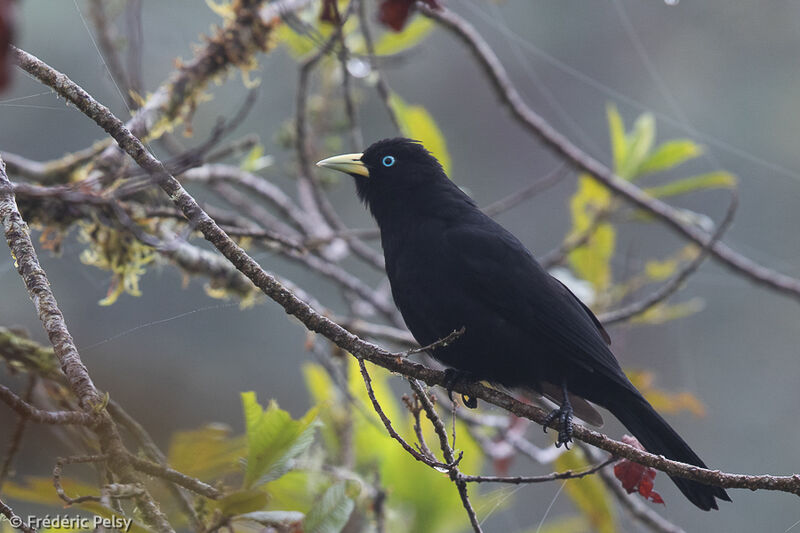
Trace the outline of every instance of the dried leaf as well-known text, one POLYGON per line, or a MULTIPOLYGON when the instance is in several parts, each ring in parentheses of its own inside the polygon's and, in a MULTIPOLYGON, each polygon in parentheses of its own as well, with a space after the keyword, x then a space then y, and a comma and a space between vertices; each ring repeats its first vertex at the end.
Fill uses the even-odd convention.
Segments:
MULTIPOLYGON (((379 21, 393 30, 397 32, 401 31, 404 27, 410 15, 411 10, 414 6, 415 0, 384 0, 379 7, 379 21)), ((437 0, 423 0, 425 4, 432 8, 439 8, 440 6, 437 0)))
MULTIPOLYGON (((641 465, 627 459, 622 459, 614 466, 614 475, 621 483, 626 492, 630 494, 637 492, 646 499, 655 503, 666 504, 659 493, 654 490, 654 479, 657 473, 655 469, 641 465)), ((623 442, 644 451, 644 447, 633 437, 626 435, 622 437, 623 442)))

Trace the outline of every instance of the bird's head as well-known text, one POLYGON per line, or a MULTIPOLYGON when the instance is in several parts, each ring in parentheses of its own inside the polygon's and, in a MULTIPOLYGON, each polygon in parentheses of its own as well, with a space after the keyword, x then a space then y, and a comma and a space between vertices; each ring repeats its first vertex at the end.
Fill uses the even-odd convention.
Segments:
POLYGON ((416 191, 443 182, 449 182, 438 160, 419 142, 404 138, 395 138, 376 141, 362 153, 345 154, 318 161, 317 166, 347 173, 354 177, 359 197, 372 208, 377 201, 403 196, 404 192, 416 191))

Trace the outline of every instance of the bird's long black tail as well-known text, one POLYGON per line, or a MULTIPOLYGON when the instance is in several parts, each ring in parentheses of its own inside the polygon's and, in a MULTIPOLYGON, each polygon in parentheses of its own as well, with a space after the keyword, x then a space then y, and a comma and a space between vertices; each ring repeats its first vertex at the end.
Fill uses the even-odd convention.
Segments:
MULTIPOLYGON (((705 464, 681 437, 653 408, 646 400, 637 393, 633 393, 606 406, 649 452, 670 459, 706 468, 705 464)), ((695 505, 702 510, 718 509, 715 497, 730 502, 729 496, 724 489, 677 477, 670 477, 684 495, 695 505)))

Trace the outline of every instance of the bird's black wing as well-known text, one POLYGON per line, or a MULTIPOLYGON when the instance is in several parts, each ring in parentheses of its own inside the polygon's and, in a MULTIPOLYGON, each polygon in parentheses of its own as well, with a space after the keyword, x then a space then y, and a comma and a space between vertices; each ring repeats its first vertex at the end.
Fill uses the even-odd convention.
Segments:
POLYGON ((508 322, 531 333, 532 338, 546 339, 558 351, 552 356, 566 358, 571 362, 590 371, 612 376, 621 374, 620 367, 607 345, 608 336, 590 310, 565 286, 546 272, 520 242, 500 225, 487 217, 474 223, 455 226, 445 231, 444 238, 445 246, 457 269, 454 275, 462 284, 462 290, 499 314, 508 322))

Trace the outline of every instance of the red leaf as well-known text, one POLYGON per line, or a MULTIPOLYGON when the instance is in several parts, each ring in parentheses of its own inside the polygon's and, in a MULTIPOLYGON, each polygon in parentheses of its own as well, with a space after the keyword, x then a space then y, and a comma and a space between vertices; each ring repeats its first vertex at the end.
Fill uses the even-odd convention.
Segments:
POLYGON ((319 21, 338 25, 340 22, 340 16, 337 3, 338 0, 323 0, 319 17, 319 21))
MULTIPOLYGON (((383 0, 380 5, 378 18, 380 22, 397 32, 401 31, 405 25, 410 15, 410 12, 414 5, 415 0, 383 0)), ((441 7, 438 0, 423 0, 425 4, 432 8, 437 8, 441 7)))
MULTIPOLYGON (((655 469, 638 464, 627 459, 622 459, 614 466, 614 475, 621 483, 626 492, 630 494, 636 492, 645 498, 655 503, 665 504, 659 493, 654 490, 654 479, 657 473, 655 469)), ((622 441, 639 449, 644 450, 644 448, 635 437, 624 435, 622 441)))
POLYGON ((13 38, 14 31, 13 14, 13 7, 12 0, 0 0, 0 91, 10 82, 11 74, 10 46, 13 38))

